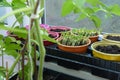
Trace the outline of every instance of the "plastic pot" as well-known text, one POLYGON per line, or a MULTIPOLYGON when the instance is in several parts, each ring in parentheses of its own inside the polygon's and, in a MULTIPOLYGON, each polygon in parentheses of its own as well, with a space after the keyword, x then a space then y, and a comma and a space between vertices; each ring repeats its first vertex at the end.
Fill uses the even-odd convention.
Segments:
POLYGON ((120 61, 120 54, 118 54, 106 53, 96 50, 96 47, 99 46, 105 46, 112 45, 116 45, 120 47, 120 44, 113 43, 109 43, 103 42, 99 41, 101 42, 96 42, 91 45, 92 51, 93 56, 99 58, 106 60, 116 61, 120 61))

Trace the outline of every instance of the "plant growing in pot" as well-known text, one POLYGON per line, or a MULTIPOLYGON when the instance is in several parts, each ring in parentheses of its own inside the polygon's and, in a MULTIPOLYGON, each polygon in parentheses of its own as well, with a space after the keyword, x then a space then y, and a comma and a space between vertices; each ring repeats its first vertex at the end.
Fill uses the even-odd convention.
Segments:
POLYGON ((115 4, 109 5, 109 6, 104 3, 100 0, 65 0, 65 2, 63 4, 61 13, 63 17, 68 15, 72 13, 76 15, 77 14, 78 16, 76 17, 76 21, 80 21, 86 19, 84 18, 88 18, 91 22, 92 21, 95 27, 96 31, 100 32, 101 28, 101 23, 102 23, 101 19, 97 13, 99 12, 103 12, 105 14, 101 16, 104 16, 106 18, 110 17, 111 18, 115 16, 115 15, 120 16, 120 14, 118 10, 120 10, 120 8, 119 4, 115 4))
POLYGON ((71 30, 74 34, 79 34, 86 35, 88 38, 89 36, 89 38, 91 41, 91 43, 98 41, 98 36, 100 33, 101 32, 94 30, 96 29, 88 29, 84 28, 76 29, 75 28, 71 30))
POLYGON ((99 58, 106 60, 115 61, 120 61, 120 44, 113 43, 109 43, 108 41, 108 43, 100 41, 101 42, 96 42, 91 45, 92 50, 93 52, 93 56, 99 58))
POLYGON ((72 34, 72 31, 67 31, 69 32, 64 32, 62 33, 60 38, 58 38, 58 43, 59 41, 58 46, 58 48, 64 51, 76 53, 85 53, 86 52, 88 47, 91 42, 88 38, 87 36, 79 34, 77 35, 76 36, 73 32, 72 34))
POLYGON ((110 33, 106 34, 103 34, 103 41, 108 42, 114 43, 118 43, 119 45, 120 41, 120 34, 118 33, 110 33))

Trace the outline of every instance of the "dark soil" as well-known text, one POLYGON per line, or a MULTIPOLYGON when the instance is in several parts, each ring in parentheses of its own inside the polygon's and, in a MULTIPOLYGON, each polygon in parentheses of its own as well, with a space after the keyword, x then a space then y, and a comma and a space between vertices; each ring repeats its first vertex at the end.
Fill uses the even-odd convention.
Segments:
POLYGON ((106 38, 111 40, 120 41, 120 36, 114 36, 108 35, 106 38))
POLYGON ((49 37, 54 38, 57 36, 50 34, 49 33, 49 37))
POLYGON ((97 46, 96 49, 97 50, 101 52, 109 53, 114 54, 120 54, 120 47, 119 47, 115 45, 110 45, 108 46, 97 46))
POLYGON ((49 31, 60 32, 68 31, 70 30, 58 29, 52 29, 49 31))

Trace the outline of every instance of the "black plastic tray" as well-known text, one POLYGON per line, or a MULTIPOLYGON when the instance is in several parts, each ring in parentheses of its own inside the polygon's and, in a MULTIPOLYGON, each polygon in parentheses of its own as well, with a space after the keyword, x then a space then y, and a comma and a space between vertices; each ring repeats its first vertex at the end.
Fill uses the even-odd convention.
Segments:
POLYGON ((86 67, 90 68, 93 74, 101 77, 110 79, 111 80, 120 80, 120 62, 115 62, 101 59, 93 57, 91 53, 91 51, 92 50, 88 49, 88 52, 84 54, 80 54, 65 52, 61 50, 58 49, 56 43, 55 45, 47 46, 46 47, 46 53, 47 53, 46 57, 46 61, 50 61, 55 62, 59 65, 69 68, 79 70, 77 69, 81 69, 81 67, 86 67))
MULTIPOLYGON (((55 71, 45 68, 43 73, 43 77, 44 79, 42 80, 85 80, 83 79, 78 78, 68 75, 66 75, 66 74, 55 71)), ((16 80, 18 74, 15 75, 8 80, 16 80)))

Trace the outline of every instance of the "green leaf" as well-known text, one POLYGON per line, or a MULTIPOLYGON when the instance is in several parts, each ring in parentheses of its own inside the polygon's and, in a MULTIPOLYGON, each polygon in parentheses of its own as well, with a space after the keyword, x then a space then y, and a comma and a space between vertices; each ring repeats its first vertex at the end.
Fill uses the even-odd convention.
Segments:
POLYGON ((62 14, 61 12, 62 16, 65 16, 69 14, 73 11, 74 7, 72 0, 67 0, 63 3, 62 10, 62 14))
POLYGON ((93 9, 89 7, 87 7, 87 9, 86 7, 84 11, 89 15, 93 14, 94 13, 95 13, 93 9))
POLYGON ((4 80, 5 76, 6 69, 4 67, 0 67, 0 80, 4 80))
POLYGON ((99 0, 86 0, 87 2, 93 6, 97 6, 100 2, 99 0))
POLYGON ((3 39, 3 35, 0 34, 0 40, 2 40, 3 39))
POLYGON ((86 18, 87 16, 84 14, 80 14, 80 16, 76 19, 76 23, 77 22, 86 18))
MULTIPOLYGON (((13 0, 12 3, 12 8, 13 10, 21 8, 26 7, 26 4, 20 0, 13 0), (18 7, 18 5, 19 5, 19 6, 18 7)), ((23 18, 24 17, 20 15, 23 15, 23 12, 15 14, 15 16, 17 20, 19 23, 20 24, 22 24, 23 18), (21 17, 20 18, 20 16, 21 16, 21 17)))
POLYGON ((80 13, 81 11, 76 5, 73 11, 75 12, 73 13, 80 13))
POLYGON ((1 3, 3 0, 0 0, 1 3))
POLYGON ((0 2, 0 7, 11 7, 11 6, 6 0, 2 0, 4 1, 0 2))
POLYGON ((120 16, 120 6, 118 4, 114 4, 116 5, 111 6, 111 13, 115 14, 116 15, 120 16))
POLYGON ((87 0, 73 0, 74 5, 81 9, 84 5, 86 1, 87 0))
POLYGON ((13 9, 17 9, 21 8, 26 7, 26 4, 20 0, 13 0, 12 3, 12 7, 13 9))
POLYGON ((101 25, 101 19, 98 17, 94 15, 89 18, 93 21, 93 22, 96 28, 99 28, 101 25))
POLYGON ((15 50, 5 50, 5 54, 12 56, 15 58, 20 54, 15 50))

